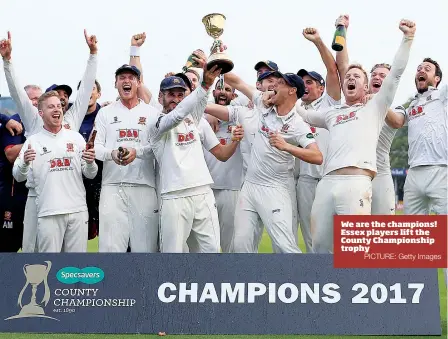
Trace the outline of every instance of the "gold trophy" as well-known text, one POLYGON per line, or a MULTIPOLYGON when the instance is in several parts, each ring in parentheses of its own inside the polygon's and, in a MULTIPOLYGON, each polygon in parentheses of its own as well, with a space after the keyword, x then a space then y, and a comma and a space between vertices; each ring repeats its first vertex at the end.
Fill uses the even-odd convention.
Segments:
POLYGON ((21 309, 20 313, 18 315, 5 319, 6 320, 17 318, 42 317, 58 320, 54 318, 46 316, 42 306, 46 306, 50 299, 50 289, 48 285, 47 278, 52 265, 50 261, 45 261, 46 265, 39 264, 29 265, 27 264, 22 268, 26 278, 26 283, 19 294, 18 303, 21 309), (30 302, 26 305, 22 304, 23 295, 29 285, 32 287, 30 302), (42 300, 39 304, 36 299, 37 288, 42 282, 44 285, 44 295, 42 300))
POLYGON ((205 26, 208 35, 214 38, 214 42, 211 48, 211 54, 208 60, 207 69, 211 69, 212 67, 216 65, 222 70, 220 74, 224 74, 229 72, 233 69, 234 65, 232 61, 226 53, 220 51, 220 48, 223 42, 218 38, 223 34, 226 17, 222 14, 216 13, 205 15, 202 21, 205 26))

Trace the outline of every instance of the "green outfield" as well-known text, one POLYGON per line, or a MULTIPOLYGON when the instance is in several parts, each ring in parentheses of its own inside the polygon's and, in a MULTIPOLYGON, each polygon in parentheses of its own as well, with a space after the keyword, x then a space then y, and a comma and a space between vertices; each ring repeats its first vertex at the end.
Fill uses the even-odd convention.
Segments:
MULTIPOLYGON (((93 334, 86 335, 76 334, 33 334, 11 333, 0 333, 0 339, 110 339, 140 339, 161 338, 157 335, 127 335, 93 334)), ((320 338, 331 339, 356 338, 356 336, 322 336, 318 335, 314 336, 306 335, 221 335, 168 335, 177 339, 205 339, 209 338, 218 339, 272 339, 270 338, 278 339, 289 338, 287 339, 298 338, 296 339, 320 338)), ((441 314, 443 333, 442 337, 447 338, 447 295, 442 270, 439 270, 439 280, 441 304, 441 314)), ((268 234, 264 232, 259 249, 259 253, 272 253, 272 246, 268 234)), ((442 338, 438 336, 408 336, 404 337, 394 336, 362 336, 361 339, 368 339, 372 338, 383 339, 391 339, 404 338, 408 339, 421 338, 442 338)), ((90 241, 88 247, 89 252, 96 252, 98 249, 98 238, 90 241)), ((300 236, 300 248, 304 251, 303 239, 300 236)))

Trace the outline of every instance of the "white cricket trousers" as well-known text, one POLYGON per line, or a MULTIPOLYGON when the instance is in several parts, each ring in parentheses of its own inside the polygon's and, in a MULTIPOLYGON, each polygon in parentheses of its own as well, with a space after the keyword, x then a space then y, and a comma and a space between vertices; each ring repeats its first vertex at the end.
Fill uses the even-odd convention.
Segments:
POLYGON ((315 199, 312 207, 311 216, 312 253, 333 253, 333 230, 334 224, 333 219, 334 215, 371 215, 372 184, 370 176, 360 175, 327 175, 320 180, 317 186, 315 199))
POLYGON ((42 217, 39 217, 37 221, 37 236, 38 252, 41 253, 68 252, 87 252, 88 232, 88 210, 85 211, 67 214, 54 215, 42 217))
POLYGON ((316 190, 319 179, 310 176, 304 175, 299 177, 296 188, 297 192, 298 212, 301 232, 305 243, 307 253, 312 253, 311 221, 311 212, 313 203, 315 198, 316 190))
POLYGON ((230 249, 231 243, 233 237, 234 229, 234 222, 235 210, 240 190, 235 190, 213 189, 214 196, 215 198, 218 216, 220 231, 220 241, 221 251, 224 253, 230 253, 230 249))
POLYGON ((234 237, 232 241, 232 252, 237 253, 258 253, 258 244, 256 240, 261 233, 259 220, 260 218, 271 239, 273 248, 278 253, 301 253, 294 237, 292 225, 292 215, 291 190, 286 188, 262 186, 251 183, 246 181, 240 193, 235 213, 235 228, 234 237))
POLYGON ((143 253, 152 253, 157 252, 158 230, 159 218, 157 194, 155 188, 144 185, 137 186, 119 185, 107 185, 102 186, 99 205, 99 252, 127 252, 129 244, 132 252, 143 253))
POLYGON ((220 232, 217 209, 214 194, 210 187, 208 193, 184 197, 166 199, 162 197, 160 216, 160 251, 163 253, 179 253, 186 252, 188 248, 191 253, 220 253, 220 232))
POLYGON ((22 252, 27 253, 33 253, 38 251, 37 240, 37 227, 38 223, 37 212, 36 197, 32 197, 28 196, 25 207, 24 220, 24 226, 22 242, 22 252))
POLYGON ((395 215, 395 190, 392 175, 390 174, 380 174, 375 177, 372 182, 372 200, 371 215, 395 215))
POLYGON ((447 193, 447 166, 420 166, 409 169, 404 186, 404 214, 409 215, 426 215, 432 212, 443 215, 447 214, 447 193))

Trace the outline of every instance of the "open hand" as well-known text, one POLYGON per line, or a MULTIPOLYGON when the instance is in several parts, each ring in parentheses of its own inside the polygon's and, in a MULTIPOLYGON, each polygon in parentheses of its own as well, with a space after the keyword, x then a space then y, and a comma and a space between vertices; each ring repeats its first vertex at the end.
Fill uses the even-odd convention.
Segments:
POLYGON ((284 151, 287 149, 288 145, 288 144, 281 135, 277 132, 271 132, 269 137, 269 141, 271 145, 282 151, 284 151))

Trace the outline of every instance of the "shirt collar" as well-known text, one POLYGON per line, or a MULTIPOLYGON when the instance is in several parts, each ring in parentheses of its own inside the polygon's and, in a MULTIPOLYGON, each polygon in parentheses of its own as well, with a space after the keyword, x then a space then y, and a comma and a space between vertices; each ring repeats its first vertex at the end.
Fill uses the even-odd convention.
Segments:
POLYGON ((63 133, 63 132, 65 128, 62 126, 61 130, 57 133, 56 134, 51 132, 44 128, 42 128, 42 132, 47 135, 50 136, 55 137, 63 133))
POLYGON ((278 114, 276 106, 273 106, 272 109, 275 114, 277 118, 282 119, 280 120, 285 121, 289 120, 295 113, 296 111, 295 104, 288 114, 280 116, 278 114))

